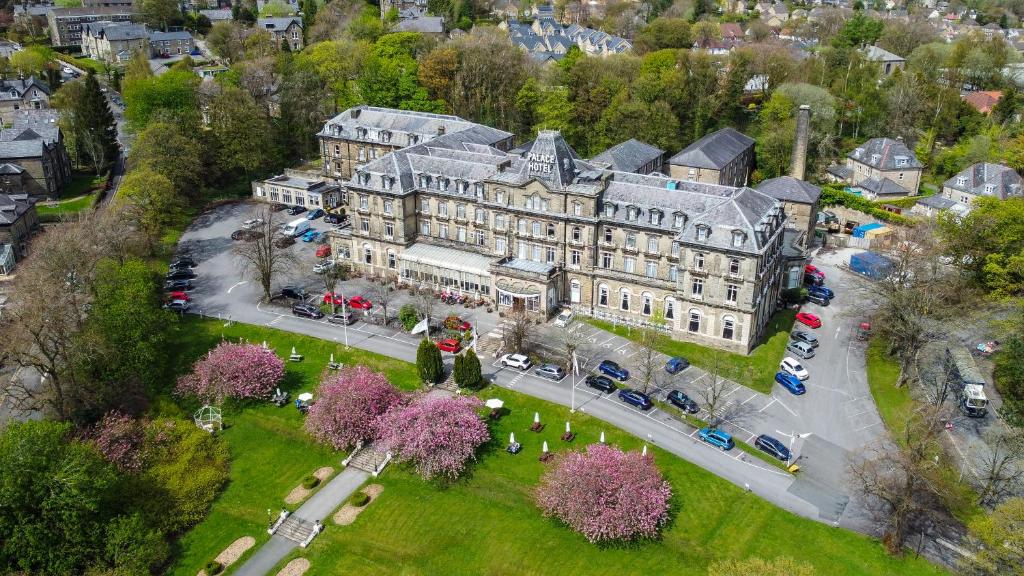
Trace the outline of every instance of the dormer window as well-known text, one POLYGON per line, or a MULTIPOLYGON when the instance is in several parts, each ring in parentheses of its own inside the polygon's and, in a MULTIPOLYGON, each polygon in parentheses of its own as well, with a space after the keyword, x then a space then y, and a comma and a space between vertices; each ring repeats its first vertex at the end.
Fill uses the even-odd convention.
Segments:
POLYGON ((382 131, 380 134, 381 140, 386 143, 390 142, 391 136, 391 132, 389 131, 382 131))
POLYGON ((985 184, 985 193, 988 194, 993 194, 995 190, 995 186, 991 184, 987 184, 986 186, 985 184))
POLYGON ((649 223, 653 225, 660 225, 662 216, 660 211, 656 210, 651 210, 649 213, 649 223))
POLYGON ((605 217, 614 217, 616 209, 616 207, 613 203, 605 204, 605 217))
POLYGON ((16 90, 12 90, 10 95, 11 95, 12 98, 17 98, 18 96, 16 90))
POLYGON ((475 183, 475 195, 478 197, 483 197, 484 193, 484 184, 480 182, 476 182, 478 183, 475 183))
POLYGON ((706 225, 697 225, 697 231, 696 229, 697 237, 697 241, 704 241, 708 239, 710 232, 710 228, 706 225))
POLYGON ((449 187, 449 179, 444 177, 440 177, 438 181, 440 190, 447 191, 449 187))
POLYGON ((745 235, 742 231, 734 230, 732 234, 732 246, 736 248, 742 247, 743 243, 745 239, 745 235))
POLYGON ((966 184, 967 178, 963 176, 961 176, 957 178, 957 185, 961 186, 965 186, 966 184))
POLYGON ((675 213, 674 218, 673 227, 678 229, 683 227, 685 223, 685 215, 681 213, 675 213))
POLYGON ((632 221, 638 219, 639 215, 639 209, 631 206, 627 208, 627 219, 632 221))
POLYGON ((415 134, 411 134, 413 135, 410 135, 410 143, 414 145, 418 143, 419 141, 419 136, 415 134))
POLYGON ((895 160, 896 160, 896 166, 901 166, 899 167, 905 166, 907 165, 907 161, 908 159, 904 156, 897 156, 895 160))

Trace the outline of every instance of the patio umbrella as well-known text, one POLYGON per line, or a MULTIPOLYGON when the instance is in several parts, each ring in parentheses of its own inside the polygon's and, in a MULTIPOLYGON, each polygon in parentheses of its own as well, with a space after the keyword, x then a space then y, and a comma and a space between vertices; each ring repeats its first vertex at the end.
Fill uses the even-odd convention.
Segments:
POLYGON ((291 355, 294 356, 298 355, 297 354, 296 349, 295 347, 292 347, 291 351, 291 355))
POLYGON ((646 456, 647 454, 647 445, 645 444, 642 449, 642 456, 646 456))
POLYGON ((510 433, 510 438, 509 443, 511 444, 515 444, 515 438, 514 433, 510 433))
POLYGON ((502 408, 504 403, 502 399, 493 398, 489 399, 485 402, 485 407, 493 409, 498 409, 502 408))
POLYGON ((335 361, 333 353, 331 353, 329 362, 334 365, 335 361))
POLYGON ((604 444, 605 442, 605 433, 602 431, 600 435, 600 443, 604 444))
POLYGON ((567 420, 565 427, 565 431, 566 433, 570 433, 571 432, 570 428, 570 424, 567 420))
POLYGON ((313 395, 314 394, 306 392, 308 393, 303 393, 298 395, 297 399, 303 402, 308 402, 313 400, 313 395))
POLYGON ((534 421, 534 423, 539 423, 540 421, 539 412, 535 412, 534 421))
POLYGON ((266 341, 264 340, 262 344, 262 347, 265 349, 269 348, 268 347, 268 345, 266 341))
POLYGON ((548 445, 546 441, 544 441, 543 444, 542 449, 543 453, 547 454, 549 450, 548 447, 548 445))

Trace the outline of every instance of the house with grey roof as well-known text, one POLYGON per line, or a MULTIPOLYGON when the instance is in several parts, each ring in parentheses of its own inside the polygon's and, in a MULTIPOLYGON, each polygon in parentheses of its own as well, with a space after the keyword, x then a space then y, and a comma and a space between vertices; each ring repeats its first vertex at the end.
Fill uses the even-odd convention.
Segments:
POLYGON ((231 8, 219 8, 217 9, 207 9, 199 10, 199 13, 207 18, 211 23, 215 23, 225 21, 229 21, 233 19, 231 8))
MULTIPOLYGON (((510 150, 488 144, 490 128, 478 125, 413 142, 355 166, 351 178, 343 182, 350 225, 330 232, 331 251, 364 275, 396 278, 415 287, 451 291, 487 300, 505 314, 519 310, 539 318, 549 317, 562 309, 631 325, 657 327, 676 338, 745 354, 756 344, 776 307, 782 274, 781 243, 786 217, 782 202, 751 188, 681 180, 656 173, 642 174, 612 169, 612 161, 636 164, 635 158, 610 155, 605 161, 581 159, 557 131, 542 130, 532 142, 510 150)), ((332 149, 321 146, 325 166, 333 162, 332 149)))
POLYGON ((252 183, 253 198, 258 201, 301 206, 311 209, 320 208, 329 209, 338 207, 341 203, 341 189, 336 183, 325 180, 322 176, 295 170, 287 170, 283 174, 252 183))
POLYGON ((939 194, 919 198, 909 212, 914 215, 932 218, 943 212, 949 212, 953 214, 958 218, 965 216, 970 212, 971 208, 968 204, 962 203, 948 198, 944 195, 939 194))
POLYGON ((661 172, 665 151, 635 139, 629 139, 608 149, 591 159, 591 163, 611 170, 623 172, 634 172, 640 174, 648 174, 654 172, 661 172))
POLYGON ((872 45, 865 48, 864 53, 867 59, 878 63, 881 72, 885 75, 890 75, 898 69, 902 70, 906 64, 906 59, 877 46, 872 45))
POLYGON ((195 48, 195 42, 190 32, 184 30, 167 32, 159 31, 153 31, 149 33, 149 44, 152 57, 165 57, 191 54, 195 48))
POLYGON ((400 19, 394 29, 395 31, 410 32, 416 32, 427 35, 438 37, 444 36, 445 32, 444 17, 426 16, 419 17, 400 19))
POLYGON ((50 88, 47 83, 33 76, 24 78, 0 79, 0 122, 8 121, 14 111, 23 110, 44 109, 49 107, 50 88))
POLYGON ((50 31, 50 41, 53 46, 82 46, 83 32, 85 25, 102 21, 106 22, 129 23, 135 15, 134 8, 130 6, 88 6, 64 8, 50 8, 47 13, 47 20, 50 31))
POLYGON ((827 175, 832 181, 847 184, 852 191, 862 194, 870 199, 913 195, 917 194, 923 166, 913 153, 900 138, 873 138, 848 153, 845 165, 828 167, 827 175))
POLYGON ((150 51, 149 44, 149 32, 144 25, 124 22, 100 21, 86 24, 82 27, 81 38, 81 47, 83 54, 94 59, 112 63, 124 63, 131 59, 134 53, 141 52, 148 56, 150 51))
MULTIPOLYGON (((14 261, 21 261, 27 254, 28 242, 33 232, 38 229, 39 223, 36 208, 36 200, 23 193, 12 194, 0 193, 0 246, 8 246, 14 261)), ((2 262, 0 273, 10 274, 11 262, 2 262)))
POLYGON ((753 168, 755 140, 730 127, 716 131, 701 138, 670 158, 668 162, 670 176, 684 180, 734 186, 742 186, 746 184, 753 168))
POLYGON ((554 18, 551 12, 543 10, 531 24, 522 23, 512 17, 498 25, 507 31, 511 42, 525 51, 535 60, 540 62, 560 60, 572 46, 576 46, 586 55, 603 56, 628 52, 633 47, 628 40, 576 24, 564 26, 554 18))
MULTIPOLYGON (((17 182, 21 183, 22 188, 11 192, 25 193, 35 197, 55 197, 71 179, 71 164, 63 139, 63 135, 57 123, 59 112, 52 109, 24 110, 15 112, 10 120, 12 127, 0 130, 0 164, 11 164, 24 170, 26 174, 17 174, 17 182)), ((16 176, 9 168, 10 177, 16 176)), ((9 177, 9 183, 14 183, 14 179, 9 177)))
POLYGON ((814 236, 814 230, 818 217, 821 188, 805 181, 789 176, 782 176, 776 178, 765 180, 756 185, 757 190, 782 202, 787 216, 787 227, 797 230, 804 234, 803 245, 809 246, 814 236))
POLYGON ((1003 200, 1012 197, 1022 196, 1022 177, 1013 169, 1004 165, 985 162, 973 164, 956 175, 944 182, 941 195, 948 199, 970 206, 975 199, 984 196, 997 198, 1003 200))
POLYGON ((302 19, 294 16, 292 17, 264 18, 259 18, 256 24, 256 28, 269 32, 273 41, 280 49, 283 43, 287 43, 292 52, 297 52, 302 50, 304 46, 302 19))

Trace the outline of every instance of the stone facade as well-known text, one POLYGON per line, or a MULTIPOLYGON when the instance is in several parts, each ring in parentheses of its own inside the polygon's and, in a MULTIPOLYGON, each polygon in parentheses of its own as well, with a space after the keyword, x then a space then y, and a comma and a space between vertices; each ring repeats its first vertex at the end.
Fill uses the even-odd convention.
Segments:
POLYGON ((747 136, 731 128, 726 128, 707 135, 688 146, 669 160, 669 175, 673 178, 694 182, 732 186, 745 186, 753 169, 754 159, 754 140, 747 136))
POLYGON ((287 43, 292 52, 298 52, 302 50, 304 46, 302 22, 301 18, 297 17, 281 17, 279 18, 259 18, 257 22, 256 28, 265 30, 269 32, 275 44, 280 48, 283 43, 287 43))
POLYGON ((874 138, 857 147, 847 155, 846 163, 842 166, 833 166, 828 169, 828 175, 832 180, 848 184, 870 199, 916 195, 918 191, 923 166, 909 148, 900 139, 882 138, 874 138))
POLYGON ((35 202, 36 201, 23 194, 0 194, 0 245, 6 244, 11 246, 15 260, 19 261, 23 259, 27 253, 29 239, 32 233, 39 225, 35 202))
POLYGON ((284 174, 261 181, 252 182, 253 196, 255 200, 282 204, 303 206, 309 209, 320 208, 328 209, 338 207, 341 203, 340 187, 332 182, 328 182, 318 175, 295 170, 286 170, 284 174))
POLYGON ((167 56, 186 55, 191 53, 195 47, 194 39, 190 33, 186 31, 163 32, 159 31, 152 31, 149 35, 149 43, 151 55, 155 57, 167 56))
POLYGON ((59 192, 71 179, 71 167, 70 158, 65 147, 62 133, 57 124, 59 114, 56 110, 47 109, 43 110, 26 110, 13 113, 12 128, 0 130, 0 162, 15 165, 25 170, 26 174, 19 175, 25 193, 38 197, 55 197, 59 192))
MULTIPOLYGON (((544 131, 520 156, 476 143, 493 129, 476 126, 388 153, 355 169, 353 177, 345 183, 350 226, 330 233, 335 256, 351 259, 352 266, 372 276, 398 276, 410 283, 434 290, 453 290, 494 300, 500 311, 521 308, 546 318, 565 305, 583 314, 639 325, 656 326, 679 338, 742 353, 751 350, 776 308, 783 266, 782 247, 785 214, 780 202, 752 189, 684 182, 672 178, 613 171, 578 158, 557 132, 544 131)), ((324 158, 325 167, 335 160, 329 153, 324 158)))
POLYGON ((942 196, 969 207, 977 197, 988 196, 1005 200, 1010 197, 1022 196, 1022 177, 1013 169, 1004 165, 989 163, 975 163, 943 183, 942 196))
POLYGON ((0 80, 0 121, 10 121, 13 112, 21 110, 34 110, 49 108, 50 88, 46 83, 32 76, 26 78, 0 80))
POLYGON ((47 13, 47 21, 50 31, 51 44, 55 46, 81 46, 82 30, 84 25, 100 21, 125 22, 130 22, 135 15, 131 6, 82 6, 84 7, 60 8, 52 8, 47 13))
POLYGON ((82 27, 81 38, 81 50, 86 56, 99 60, 112 63, 124 63, 131 59, 133 54, 140 51, 148 57, 150 52, 149 43, 149 33, 144 25, 121 22, 100 21, 86 24, 82 27))

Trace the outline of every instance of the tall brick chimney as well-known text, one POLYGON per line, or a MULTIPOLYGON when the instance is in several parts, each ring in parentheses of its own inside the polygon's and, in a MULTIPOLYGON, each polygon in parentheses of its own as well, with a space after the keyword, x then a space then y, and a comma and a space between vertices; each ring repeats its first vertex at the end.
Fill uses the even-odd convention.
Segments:
POLYGON ((810 120, 811 110, 809 105, 804 104, 800 106, 797 115, 796 130, 791 162, 791 176, 799 180, 803 180, 805 176, 808 142, 809 138, 810 120))

